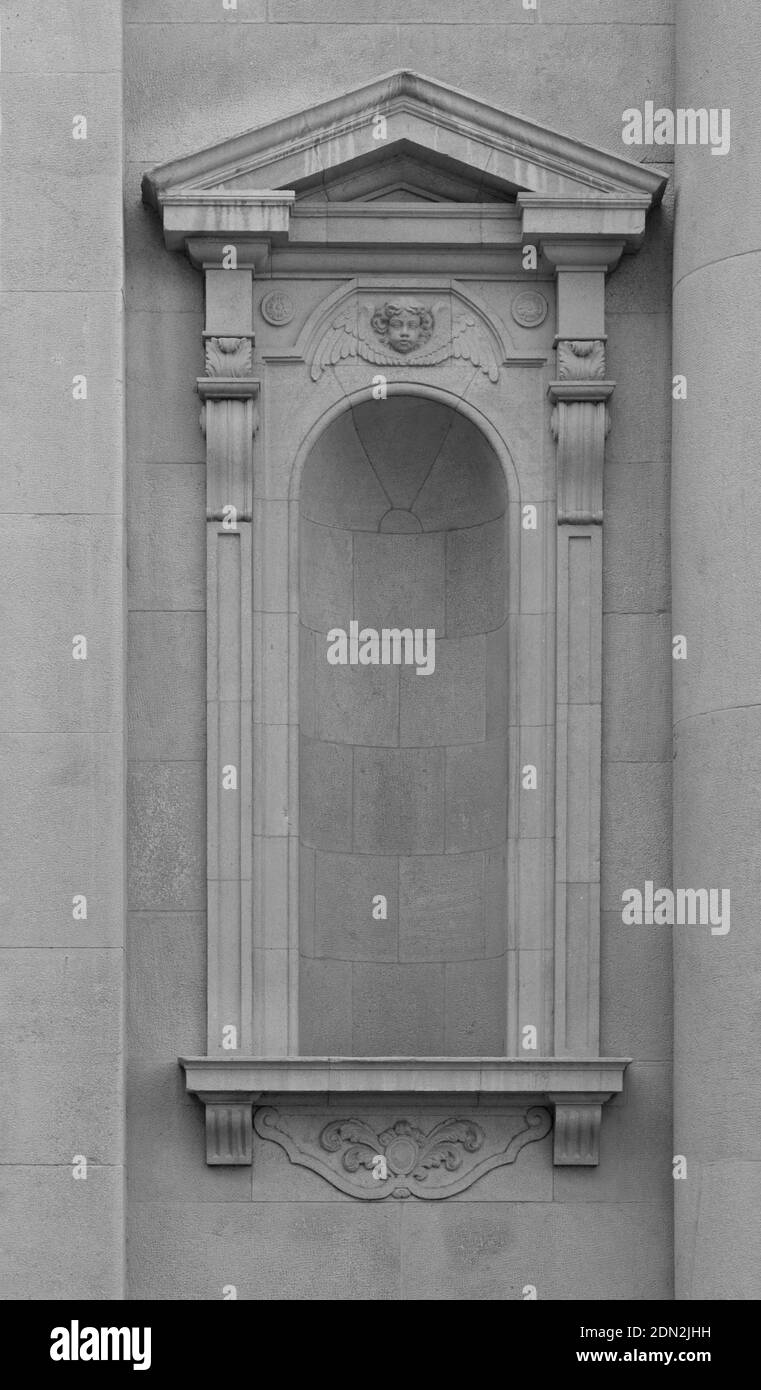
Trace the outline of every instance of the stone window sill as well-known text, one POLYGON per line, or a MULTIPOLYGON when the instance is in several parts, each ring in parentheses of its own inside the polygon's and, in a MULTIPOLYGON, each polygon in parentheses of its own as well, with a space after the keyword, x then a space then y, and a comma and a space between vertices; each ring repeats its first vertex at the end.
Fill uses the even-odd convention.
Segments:
POLYGON ((588 1058, 504 1058, 374 1057, 370 1058, 316 1057, 261 1058, 236 1056, 180 1057, 188 1091, 206 1105, 207 1164, 240 1165, 252 1164, 252 1107, 268 1104, 276 1097, 362 1097, 371 1097, 381 1102, 391 1098, 468 1096, 475 1105, 521 1098, 548 1105, 554 1112, 553 1160, 556 1165, 596 1165, 599 1161, 599 1140, 602 1106, 623 1088, 623 1076, 630 1059, 588 1058))

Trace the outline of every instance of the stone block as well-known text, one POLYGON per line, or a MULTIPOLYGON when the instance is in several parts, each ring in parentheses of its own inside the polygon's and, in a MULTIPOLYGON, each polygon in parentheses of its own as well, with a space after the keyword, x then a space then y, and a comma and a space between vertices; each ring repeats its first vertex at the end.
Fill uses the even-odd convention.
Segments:
POLYGON ((292 627, 295 639, 297 624, 295 615, 276 613, 258 613, 253 615, 254 641, 254 720, 270 726, 289 723, 289 645, 292 627))
POLYGON ((448 963, 445 968, 445 995, 444 1056, 503 1056, 506 1050, 507 982, 506 959, 503 955, 495 960, 470 961, 465 964, 448 963))
POLYGON ((669 535, 669 469, 665 464, 657 463, 606 463, 604 484, 605 494, 605 517, 603 555, 603 612, 635 613, 640 612, 662 613, 670 608, 669 535))
POLYGON ((402 854, 434 854, 444 850, 444 780, 443 751, 438 749, 406 749, 400 750, 359 748, 354 751, 354 849, 361 853, 402 854))
MULTIPOLYGON (((122 1154, 123 1094, 119 1082, 120 1060, 114 1052, 94 1050, 90 1057, 58 1057, 51 1055, 19 1056, 4 1060, 0 1072, 0 1100, 4 1121, 0 1142, 0 1164, 71 1164, 75 1154, 84 1154, 90 1164, 118 1164, 122 1154)), ((24 1018, 7 1022, 24 1032, 24 1018)), ((54 998, 49 1007, 57 1007, 54 998)))
POLYGON ((672 656, 670 615, 610 614, 603 621, 603 757, 618 762, 667 762, 671 755, 671 698, 672 656))
POLYGON ((328 642, 322 634, 315 634, 315 688, 316 730, 318 737, 335 742, 382 746, 396 746, 399 742, 399 692, 400 670, 391 666, 333 666, 327 660, 328 642))
POLYGON ((122 527, 119 519, 85 516, 47 517, 26 517, 21 525, 12 517, 2 518, 0 532, 7 586, 13 585, 16 597, 14 602, 7 587, 0 614, 5 659, 0 680, 0 727, 5 734, 65 732, 75 737, 109 732, 117 738, 122 724, 122 635, 118 618, 122 609, 122 527), (87 637, 87 659, 74 659, 73 637, 87 637))
POLYGON ((8 945, 45 947, 122 945, 123 829, 121 748, 116 755, 113 735, 36 734, 0 737, 0 762, 6 787, 14 790, 0 798, 0 842, 13 848, 13 856, 4 855, 0 877, 0 899, 3 903, 2 939, 8 945), (87 898, 87 920, 73 919, 75 895, 87 898))
MULTIPOLYGON (((272 949, 282 948, 289 940, 289 858, 295 847, 291 836, 256 836, 254 837, 253 856, 254 938, 256 946, 272 949)), ((305 847, 300 847, 307 867, 314 852, 305 847)), ((304 886, 308 889, 308 873, 304 886)))
POLYGON ((268 725, 256 724, 253 728, 254 770, 254 784, 257 790, 253 802, 253 823, 255 835, 280 836, 298 833, 298 807, 294 793, 292 799, 289 789, 289 776, 294 773, 298 757, 298 730, 284 725, 268 725))
POLYGON ((342 960, 373 961, 397 960, 399 946, 399 865, 396 858, 367 855, 339 855, 318 853, 316 857, 315 896, 315 956, 342 960), (385 921, 373 918, 373 898, 381 894, 387 899, 387 915, 385 921))
POLYGON ((128 473, 128 571, 127 588, 130 607, 135 610, 206 611, 206 579, 205 464, 180 464, 131 467, 128 473))
POLYGON ((692 1187, 697 1196, 693 1201, 695 1236, 688 1252, 682 1253, 678 1270, 677 1298, 718 1301, 757 1300, 761 1297, 761 1279, 758 1262, 758 1213, 761 1208, 761 1163, 757 1161, 724 1161, 702 1164, 692 1187))
POLYGON ((3 1172, 4 1258, 0 1272, 0 1299, 16 1301, 54 1301, 79 1300, 83 1302, 119 1300, 125 1295, 122 1282, 124 1233, 123 1170, 118 1166, 89 1165, 86 1179, 74 1180, 70 1161, 61 1166, 43 1165, 6 1167, 3 1172))
POLYGON ((121 509, 122 422, 120 405, 123 378, 120 298, 115 294, 28 293, 0 296, 5 332, 14 349, 5 355, 2 387, 4 465, 0 479, 0 511, 25 515, 18 524, 28 533, 31 513, 118 513, 121 509), (73 399, 74 376, 87 376, 87 399, 73 399))
POLYGON ((601 847, 601 903, 603 910, 622 912, 621 894, 634 887, 644 892, 644 883, 648 878, 661 887, 671 884, 671 764, 645 763, 607 763, 603 765, 601 847))
POLYGON ((507 869, 507 846, 504 845, 484 853, 484 924, 485 956, 491 958, 500 956, 515 943, 512 938, 514 925, 509 912, 507 869))
POLYGON ((292 1044, 289 1038, 289 991, 295 965, 291 963, 291 953, 289 949, 255 947, 252 960, 253 980, 253 1034, 252 1051, 254 1055, 269 1056, 282 1056, 287 1054, 292 1044))
POLYGON ((606 447, 606 461, 635 464, 655 460, 662 456, 665 441, 670 439, 672 395, 670 315, 666 313, 644 313, 606 314, 607 340, 607 375, 618 384, 610 403, 611 430, 606 447), (646 401, 647 409, 643 412, 642 403, 646 401))
POLYGON ((435 646, 435 669, 427 674, 419 674, 416 668, 404 666, 399 671, 400 693, 399 738, 401 745, 445 745, 483 741, 486 734, 486 639, 483 635, 440 640, 437 635, 435 646))
POLYGON ((672 933, 670 928, 661 926, 627 926, 622 923, 621 911, 602 914, 600 947, 601 997, 601 1052, 603 1056, 634 1056, 640 1061, 667 1060, 671 1055, 673 1014, 672 933))
POLYGON ((351 1053, 356 1056, 371 1056, 375 1055, 440 1056, 444 1053, 443 1044, 444 966, 440 964, 355 964, 352 968, 353 1024, 351 1053))
POLYGON ((105 0, 94 13, 87 0, 66 0, 65 5, 53 0, 41 0, 35 7, 8 14, 4 28, 3 67, 9 73, 49 74, 121 71, 121 27, 122 17, 120 0, 105 0))
MULTIPOLYGON (((320 21, 324 23, 355 24, 362 20, 376 24, 397 23, 405 25, 411 21, 411 12, 404 0, 382 0, 365 14, 357 8, 356 0, 329 0, 322 4, 317 0, 271 0, 269 17, 271 22, 296 24, 320 21)), ((476 0, 465 12, 452 0, 417 0, 413 17, 417 23, 457 25, 492 24, 525 24, 533 22, 536 17, 519 5, 507 7, 502 0, 476 0)))
POLYGON ((485 951, 484 855, 476 853, 453 855, 431 855, 402 858, 399 864, 399 957, 405 961, 469 961, 483 956, 485 951))
POLYGON ((222 1299, 224 1286, 235 1283, 239 1300, 269 1300, 275 1291, 286 1300, 386 1301, 399 1296, 398 1204, 326 1201, 301 1205, 290 1201, 241 1203, 133 1203, 129 1225, 130 1289, 141 1299, 200 1301, 222 1299))
POLYGON ((184 25, 221 23, 236 24, 261 23, 267 20, 267 0, 236 0, 236 9, 225 9, 222 4, 210 6, 207 0, 162 0, 158 10, 154 0, 130 0, 128 24, 162 25, 175 23, 184 25))
MULTIPOLYGON (((672 1290, 669 1240, 662 1234, 667 1214, 658 1203, 630 1203, 472 1202, 405 1203, 402 1218, 403 1299, 478 1301, 522 1300, 525 1285, 534 1285, 539 1299, 566 1300, 671 1300, 672 1290), (586 1253, 579 1263, 579 1249, 586 1253)), ((517 1158, 515 1168, 531 1161, 532 1145, 517 1158)))
POLYGON ((300 1003, 299 1008, 299 1050, 302 1055, 352 1055, 352 964, 346 961, 301 959, 299 970, 300 1003))
POLYGON ((205 678, 206 626, 204 613, 132 612, 128 618, 128 732, 130 756, 139 761, 199 761, 204 757, 206 745, 206 683, 205 678))
POLYGON ((122 270, 121 179, 121 73, 4 73, 4 289, 60 294, 73 291, 120 291, 122 270), (84 114, 88 121, 87 139, 73 139, 74 118, 84 114), (38 234, 51 226, 51 208, 55 207, 53 235, 38 234), (30 244, 30 228, 38 233, 30 244))
POLYGON ((123 961, 121 951, 105 949, 8 949, 4 952, 4 966, 0 984, 0 1006, 5 1024, 0 1047, 0 1055, 5 1059, 22 1059, 30 1064, 52 1059, 67 1063, 73 1072, 80 1061, 88 1062, 97 1057, 110 1057, 114 1072, 114 1085, 117 1081, 121 1046, 121 978, 123 961))
POLYGON ((131 464, 184 463, 205 463, 205 445, 199 422, 201 403, 196 391, 196 380, 205 374, 202 336, 203 316, 193 312, 130 312, 127 316, 127 368, 130 403, 127 414, 127 449, 131 464))
POLYGON ((465 634, 490 631, 501 626, 506 619, 508 598, 505 547, 505 517, 500 517, 490 523, 447 532, 446 541, 446 629, 448 638, 459 637, 465 634))
POLYGON ((127 1046, 130 1058, 152 1057, 175 1058, 180 1055, 202 1055, 206 1048, 206 920, 204 912, 131 912, 128 916, 127 1046))
POLYGON ((339 627, 347 631, 352 615, 352 532, 316 524, 302 517, 300 527, 301 620, 304 624, 324 634, 334 627, 339 627))
POLYGON ((379 535, 357 534, 354 539, 354 616, 361 626, 432 629, 443 635, 445 624, 444 536, 389 534, 379 535))
POLYGON ((134 763, 129 767, 127 800, 128 818, 128 899, 131 909, 156 910, 206 909, 205 840, 206 777, 204 763, 134 763))
POLYGON ((302 738, 300 742, 300 833, 302 842, 321 850, 348 851, 352 845, 352 749, 348 746, 302 738))
POLYGON ((507 773, 505 740, 496 740, 488 743, 446 749, 446 852, 455 852, 496 847, 505 841, 507 833, 507 773))

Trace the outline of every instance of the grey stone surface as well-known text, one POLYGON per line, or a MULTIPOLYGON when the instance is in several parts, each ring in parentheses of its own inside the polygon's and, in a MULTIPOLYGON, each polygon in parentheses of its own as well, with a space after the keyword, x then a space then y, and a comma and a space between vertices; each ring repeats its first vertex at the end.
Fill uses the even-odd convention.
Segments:
POLYGON ((506 749, 504 740, 495 740, 488 743, 448 749, 446 756, 446 847, 448 852, 491 848, 503 843, 506 837, 507 794, 506 749))
POLYGON ((202 763, 174 763, 134 762, 129 769, 128 792, 129 853, 128 860, 128 900, 131 909, 156 910, 204 909, 206 899, 204 827, 205 769, 202 763))
POLYGON ((353 539, 351 532, 314 523, 302 517, 300 531, 301 617, 304 623, 319 632, 326 633, 336 626, 348 632, 348 624, 353 614, 352 587, 352 555, 353 539))
POLYGON ((396 964, 355 963, 352 969, 353 1022, 352 1049, 354 1055, 443 1055, 444 1019, 444 966, 439 964, 412 964, 407 962, 396 964))
POLYGON ((203 1054, 206 1040, 206 932, 205 913, 198 911, 161 911, 130 912, 128 920, 128 946, 129 968, 127 996, 127 1046, 130 1059, 170 1057, 203 1054))
POLYGON ((134 523, 130 528, 128 558, 128 592, 130 608, 136 610, 205 611, 206 593, 205 528, 205 466, 201 464, 172 464, 146 465, 144 469, 131 468, 128 478, 128 506, 134 523))
POLYGON ((446 614, 447 636, 454 637, 469 633, 490 631, 501 626, 507 617, 507 579, 505 549, 505 524, 501 517, 487 524, 448 532, 446 552, 446 614))
POLYGON ((438 961, 473 960, 484 955, 485 947, 485 871, 483 854, 431 855, 402 858, 399 863, 399 955, 401 960, 418 961, 438 961))
POLYGON ((7 1167, 3 1174, 3 1197, 7 1230, 4 1236, 4 1258, 0 1275, 0 1298, 11 1301, 80 1299, 88 1301, 117 1300, 123 1297, 124 1212, 122 1167, 89 1164, 87 1179, 72 1178, 71 1155, 61 1165, 43 1164, 7 1167))
POLYGON ((367 855, 337 855, 319 852, 316 857, 315 878, 315 926, 314 955, 340 960, 375 961, 396 960, 399 950, 399 865, 396 858, 367 855), (373 917, 373 898, 381 894, 387 899, 387 915, 385 920, 373 917))
POLYGON ((450 408, 438 402, 407 397, 393 397, 384 401, 363 402, 352 410, 353 424, 363 448, 393 508, 414 510, 415 501, 453 425, 455 417, 450 408))
POLYGON ((507 972, 505 956, 464 965, 450 962, 446 965, 444 1051, 446 1056, 501 1056, 506 1050, 507 972))
POLYGON ((299 1038, 300 1052, 304 1055, 352 1055, 352 964, 346 961, 328 961, 302 958, 299 971, 300 1004, 299 1015, 299 1038))
POLYGON ((300 745, 300 834, 303 842, 322 850, 346 851, 351 849, 352 837, 352 749, 348 746, 302 738, 300 745))
POLYGON ((444 849, 444 758, 442 749, 383 749, 357 748, 354 752, 354 848, 362 853, 403 854, 435 854, 444 849))
POLYGON ((205 666, 206 627, 203 613, 132 612, 129 619, 128 638, 128 731, 130 755, 139 761, 197 761, 205 755, 205 726, 206 704, 205 666))
POLYGON ((484 635, 441 640, 437 636, 435 647, 435 669, 428 674, 418 674, 416 667, 401 667, 399 671, 400 694, 399 741, 402 745, 444 745, 482 741, 486 734, 486 640, 484 635))
MULTIPOLYGON (((330 741, 363 745, 397 746, 400 740, 400 680, 406 673, 393 666, 349 666, 331 665, 327 658, 328 644, 323 634, 314 634, 314 673, 317 737, 330 741)), ((412 738, 410 742, 430 741, 412 738)))
POLYGON ((393 534, 373 535, 357 534, 354 539, 354 617, 364 627, 433 628, 437 634, 443 633, 445 622, 445 548, 443 535, 432 536, 393 534))

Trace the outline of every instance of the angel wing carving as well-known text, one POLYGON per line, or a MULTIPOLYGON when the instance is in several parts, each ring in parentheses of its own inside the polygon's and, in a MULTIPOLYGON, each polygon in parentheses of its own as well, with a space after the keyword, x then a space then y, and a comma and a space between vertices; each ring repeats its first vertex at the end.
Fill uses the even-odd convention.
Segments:
POLYGON ((496 383, 499 378, 499 364, 493 348, 486 335, 479 330, 476 317, 466 314, 461 314, 453 321, 452 334, 448 342, 416 358, 416 365, 433 365, 452 357, 469 361, 487 375, 491 381, 496 383))
POLYGON ((434 323, 433 342, 426 339, 419 349, 392 351, 373 329, 373 320, 377 323, 378 313, 376 306, 355 300, 331 321, 316 348, 311 367, 311 377, 316 382, 327 367, 349 358, 358 357, 378 365, 397 366, 434 366, 450 358, 469 361, 496 383, 499 377, 499 362, 488 336, 480 329, 475 315, 462 313, 453 319, 451 332, 435 332, 437 313, 445 304, 439 300, 427 313, 434 323))
POLYGON ((327 367, 347 358, 359 356, 368 361, 380 364, 388 364, 393 360, 385 347, 373 343, 371 339, 370 320, 371 315, 368 307, 355 301, 333 319, 317 347, 311 367, 311 378, 316 381, 327 367))

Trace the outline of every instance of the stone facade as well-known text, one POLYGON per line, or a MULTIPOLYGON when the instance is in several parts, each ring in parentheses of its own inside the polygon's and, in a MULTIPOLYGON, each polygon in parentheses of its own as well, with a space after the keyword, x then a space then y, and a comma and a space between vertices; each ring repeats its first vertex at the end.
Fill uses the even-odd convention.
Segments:
POLYGON ((758 584, 753 396, 732 342, 753 295, 755 127, 749 79, 761 24, 749 0, 700 2, 592 0, 476 0, 470 5, 343 0, 133 0, 95 6, 64 0, 2 22, 8 169, 3 238, 11 439, 4 479, 6 680, 1 751, 8 783, 3 929, 6 1111, 2 1177, 16 1235, 1 1290, 6 1298, 216 1299, 233 1283, 240 1299, 521 1299, 717 1299, 759 1296, 750 1232, 759 1209, 753 1013, 757 675, 750 621, 758 584), (622 145, 622 107, 663 104, 733 109, 733 152, 622 145), (622 923, 621 894, 645 884, 731 885, 732 931, 622 923), (358 627, 436 630, 436 666, 327 663, 328 634, 358 627), (687 376, 687 400, 671 400, 674 373, 687 376), (687 661, 672 661, 673 635, 686 635, 687 661))

